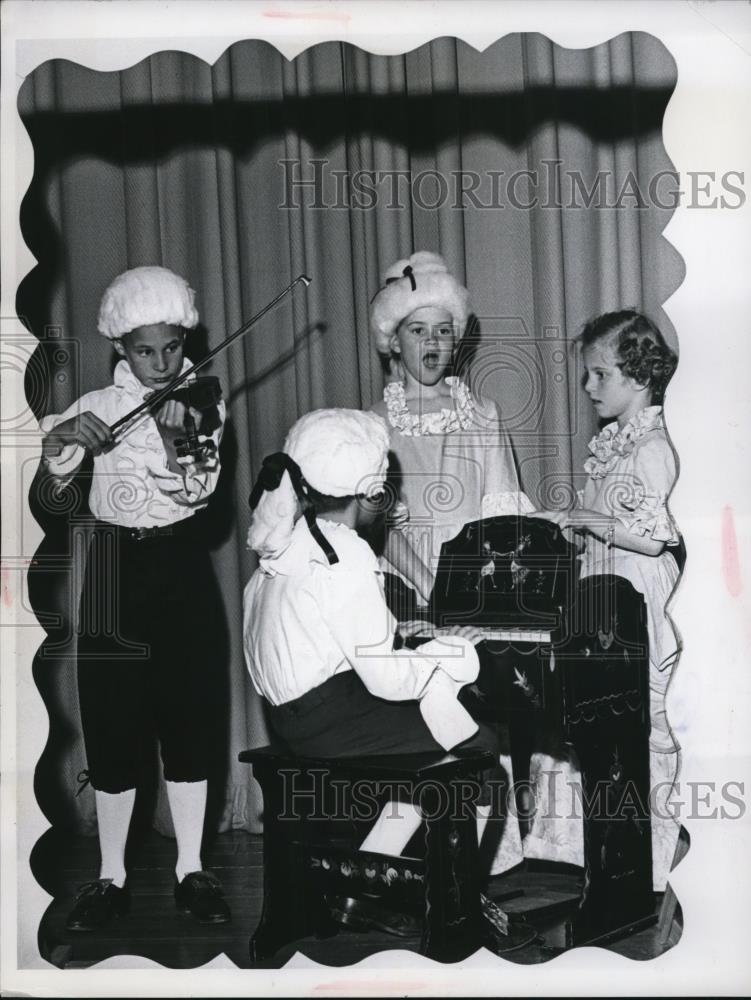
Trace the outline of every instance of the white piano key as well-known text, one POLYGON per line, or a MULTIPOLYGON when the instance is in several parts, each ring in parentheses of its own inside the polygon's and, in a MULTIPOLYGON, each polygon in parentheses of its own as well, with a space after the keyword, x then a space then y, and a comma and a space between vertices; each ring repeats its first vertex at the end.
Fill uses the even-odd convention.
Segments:
POLYGON ((484 639, 488 641, 511 642, 525 642, 537 644, 545 644, 551 642, 551 634, 550 630, 508 629, 483 628, 481 630, 484 639))

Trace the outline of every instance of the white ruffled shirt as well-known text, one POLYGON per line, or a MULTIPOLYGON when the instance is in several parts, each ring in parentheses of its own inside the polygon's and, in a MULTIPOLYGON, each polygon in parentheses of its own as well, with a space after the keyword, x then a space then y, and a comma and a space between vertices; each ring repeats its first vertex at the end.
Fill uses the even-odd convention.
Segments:
MULTIPOLYGON (((156 423, 152 416, 146 414, 111 451, 95 457, 89 500, 90 511, 99 519, 125 527, 153 527, 173 524, 191 516, 206 505, 217 483, 220 467, 217 454, 215 468, 196 474, 179 474, 169 469, 167 455, 156 423)), ((61 414, 44 416, 40 424, 43 433, 48 434, 57 424, 89 410, 110 426, 137 406, 152 390, 143 385, 133 373, 127 361, 123 359, 115 367, 112 386, 85 394, 61 414)), ((85 454, 84 448, 76 443, 64 446, 59 456, 46 460, 47 469, 59 480, 58 489, 63 489, 79 469, 85 454)), ((211 435, 218 448, 221 439, 226 411, 224 403, 219 401, 220 425, 211 435)), ((183 364, 183 371, 191 366, 187 358, 183 364)))
POLYGON ((277 558, 262 559, 244 591, 244 646, 247 668, 256 691, 274 705, 284 704, 301 696, 338 674, 353 669, 374 696, 393 701, 419 700, 423 717, 437 742, 447 750, 475 734, 478 727, 456 698, 461 687, 476 680, 480 665, 473 645, 460 637, 436 638, 416 651, 392 649, 397 624, 386 605, 378 560, 368 545, 351 528, 320 518, 318 524, 338 555, 339 562, 331 566, 302 519, 296 523, 289 546, 277 558))

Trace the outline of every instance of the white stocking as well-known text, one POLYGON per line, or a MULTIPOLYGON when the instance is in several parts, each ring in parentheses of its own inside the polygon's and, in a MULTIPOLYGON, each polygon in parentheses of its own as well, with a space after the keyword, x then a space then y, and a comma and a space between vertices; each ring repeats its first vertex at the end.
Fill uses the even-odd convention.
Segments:
MULTIPOLYGON (((374 825, 361 845, 360 850, 369 852, 396 856, 400 855, 422 822, 422 814, 412 803, 389 801, 384 807, 374 825)), ((491 807, 477 805, 477 835, 479 844, 490 816, 491 807)))
POLYGON ((202 870, 200 854, 207 795, 207 780, 193 782, 165 782, 177 842, 178 854, 176 865, 176 874, 178 881, 182 881, 186 874, 202 870))
POLYGON ((422 822, 422 814, 413 804, 390 800, 383 808, 374 825, 361 845, 360 850, 376 853, 396 856, 400 855, 422 822))
POLYGON ((476 806, 477 835, 478 845, 481 843, 483 835, 490 817, 491 809, 490 805, 485 806, 481 805, 476 806))
POLYGON ((134 788, 118 793, 111 793, 95 790, 95 797, 101 858, 100 879, 111 879, 114 884, 122 888, 126 878, 124 859, 126 843, 135 800, 136 790, 134 788))

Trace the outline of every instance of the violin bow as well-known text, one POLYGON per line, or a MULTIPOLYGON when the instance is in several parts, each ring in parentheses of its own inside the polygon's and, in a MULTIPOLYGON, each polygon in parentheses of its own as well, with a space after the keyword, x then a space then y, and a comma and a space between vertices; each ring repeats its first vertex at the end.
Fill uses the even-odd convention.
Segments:
POLYGON ((305 274, 301 274, 262 309, 246 322, 236 331, 210 351, 205 357, 177 376, 167 385, 153 393, 139 405, 111 425, 110 430, 113 435, 124 425, 129 423, 147 409, 152 409, 192 375, 237 339, 242 336, 287 295, 294 289, 297 284, 302 283, 307 288, 313 280, 305 274))

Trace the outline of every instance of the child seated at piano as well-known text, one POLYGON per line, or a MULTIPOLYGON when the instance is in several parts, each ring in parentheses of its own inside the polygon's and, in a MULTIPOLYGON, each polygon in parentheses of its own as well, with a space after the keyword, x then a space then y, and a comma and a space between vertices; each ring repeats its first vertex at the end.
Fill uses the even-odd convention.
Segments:
MULTIPOLYGON (((441 752, 461 746, 498 751, 493 732, 477 725, 457 699, 461 688, 477 677, 479 666, 473 643, 479 637, 473 629, 461 629, 456 635, 432 640, 416 652, 395 647, 397 623, 386 605, 378 559, 362 535, 383 513, 389 439, 384 421, 374 414, 348 409, 322 409, 306 414, 290 429, 283 451, 267 457, 249 500, 253 509, 247 544, 259 556, 259 564, 244 591, 244 648, 247 667, 256 691, 265 699, 269 724, 276 739, 296 754, 331 758, 368 755, 441 752)), ((364 851, 399 855, 422 820, 412 803, 388 804, 361 846, 364 851)), ((499 933, 498 948, 510 945, 503 913, 484 899, 484 914, 499 933)), ((362 901, 358 915, 375 923, 386 916, 362 901)), ((491 812, 489 804, 478 805, 478 833, 482 832, 491 812)), ((390 922, 378 926, 396 933, 390 922)))
MULTIPOLYGON (((94 458, 88 502, 94 520, 81 597, 77 649, 77 681, 89 782, 94 789, 101 860, 98 878, 82 886, 65 925, 69 932, 97 931, 131 908, 126 878, 125 851, 141 765, 159 738, 168 800, 177 842, 175 901, 177 910, 192 914, 200 923, 225 923, 231 916, 216 876, 203 870, 200 854, 207 795, 209 756, 207 729, 211 691, 216 688, 215 639, 221 611, 207 547, 202 539, 201 516, 216 486, 220 470, 217 454, 199 467, 177 451, 176 440, 184 436, 185 403, 170 398, 153 412, 146 411, 115 438, 110 427, 190 366, 183 353, 187 332, 199 323, 192 290, 184 278, 163 267, 145 266, 126 271, 112 281, 101 301, 97 329, 119 356, 111 385, 86 393, 61 414, 44 416, 40 484, 50 480, 55 493, 68 489, 88 455, 94 458)), ((226 407, 218 401, 211 438, 216 449, 221 438, 226 407)), ((203 422, 202 412, 189 407, 197 429, 203 422)))
MULTIPOLYGON (((585 389, 600 419, 609 421, 589 445, 590 456, 583 466, 588 478, 573 510, 536 512, 582 537, 581 577, 612 573, 626 578, 645 599, 648 625, 651 733, 650 738, 650 781, 657 798, 652 811, 653 883, 655 891, 663 891, 674 855, 680 828, 668 805, 677 774, 678 747, 666 718, 665 696, 678 652, 676 637, 664 611, 680 571, 674 555, 681 540, 665 504, 676 479, 675 457, 665 429, 662 406, 665 390, 675 368, 676 358, 656 326, 645 316, 630 309, 600 315, 585 326, 579 338, 586 375, 585 389)), ((524 850, 530 855, 536 837, 542 851, 556 825, 544 819, 546 808, 539 811, 524 850)), ((577 845, 560 843, 562 850, 577 851, 577 845)))
MULTIPOLYGON (((371 409, 385 419, 389 434, 390 462, 389 479, 398 500, 389 518, 385 547, 385 568, 400 577, 417 595, 416 606, 428 604, 443 543, 456 536, 466 523, 494 515, 527 513, 533 508, 520 486, 510 440, 503 428, 498 404, 477 395, 460 376, 452 375, 458 344, 465 332, 470 309, 468 290, 450 273, 442 256, 421 250, 387 268, 382 287, 373 298, 370 311, 370 330, 378 353, 401 373, 401 379, 387 383, 381 399, 371 409)), ((521 861, 521 841, 517 822, 506 823, 494 871, 499 872, 521 861)), ((393 609, 401 621, 414 616, 409 599, 403 611, 396 600, 393 609)), ((502 764, 510 777, 511 759, 504 754, 502 764)))
POLYGON ((478 672, 477 656, 471 642, 459 637, 433 640, 416 652, 393 648, 397 624, 385 604, 378 559, 361 535, 382 515, 388 440, 383 420, 373 414, 344 409, 320 409, 304 415, 290 430, 282 451, 266 458, 250 499, 253 510, 247 544, 258 555, 259 565, 244 591, 244 630, 246 663, 255 688, 266 701, 271 729, 294 753, 330 757, 446 750, 476 733, 478 727, 455 698, 463 683, 472 683, 478 672))

